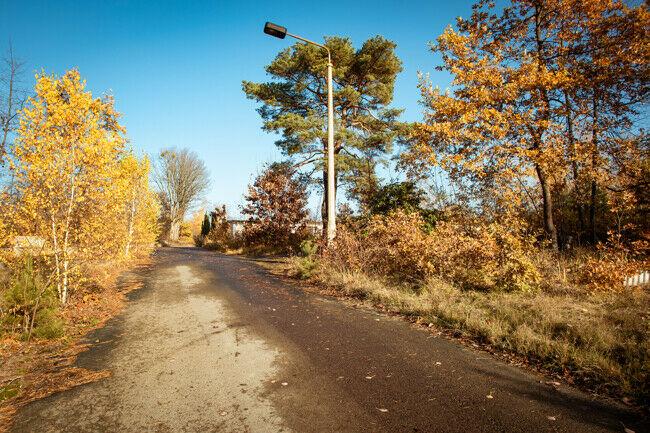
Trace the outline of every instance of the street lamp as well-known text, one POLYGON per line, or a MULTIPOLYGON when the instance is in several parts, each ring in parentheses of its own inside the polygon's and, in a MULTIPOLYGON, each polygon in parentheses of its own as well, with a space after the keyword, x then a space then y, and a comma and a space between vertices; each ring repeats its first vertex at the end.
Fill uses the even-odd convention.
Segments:
POLYGON ((334 116, 333 112, 332 65, 330 50, 325 46, 293 34, 287 32, 286 28, 266 21, 264 28, 264 33, 282 39, 289 36, 304 42, 317 46, 326 50, 328 55, 327 74, 327 83, 328 97, 327 101, 328 119, 327 172, 327 217, 328 221, 327 226, 327 241, 329 246, 336 234, 335 205, 336 205, 335 190, 334 143, 334 116))

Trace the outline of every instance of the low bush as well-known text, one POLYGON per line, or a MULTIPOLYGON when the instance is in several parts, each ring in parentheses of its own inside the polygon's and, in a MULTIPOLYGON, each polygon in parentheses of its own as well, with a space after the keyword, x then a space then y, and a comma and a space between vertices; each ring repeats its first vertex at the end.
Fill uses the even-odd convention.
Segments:
POLYGON ((643 258, 647 257, 648 247, 647 242, 641 241, 636 242, 633 246, 629 247, 622 243, 619 236, 611 234, 608 243, 598 245, 595 253, 586 255, 582 261, 578 261, 575 266, 573 281, 577 284, 582 285, 593 291, 607 291, 620 292, 625 290, 624 281, 629 277, 649 268, 650 263, 643 258))
POLYGON ((59 304, 56 292, 45 278, 35 270, 32 257, 27 257, 18 269, 12 276, 6 286, 2 291, 2 297, 0 301, 2 315, 0 322, 3 331, 14 334, 19 333, 23 338, 28 339, 34 336, 38 338, 57 338, 62 336, 64 332, 63 321, 59 314, 59 304))
POLYGON ((227 219, 227 214, 225 206, 217 207, 211 213, 211 215, 209 227, 205 227, 202 232, 195 241, 196 245, 206 248, 223 252, 234 249, 240 248, 242 243, 241 239, 233 233, 227 219), (203 233, 207 231, 207 235, 203 233))
POLYGON ((311 239, 306 239, 300 245, 300 255, 292 258, 294 261, 295 275, 303 280, 311 277, 318 267, 318 261, 317 254, 319 247, 318 243, 311 239))
POLYGON ((335 244, 326 253, 326 257, 333 265, 343 269, 361 270, 367 273, 413 283, 417 283, 434 276, 450 281, 462 288, 488 290, 529 290, 541 277, 535 265, 529 258, 535 239, 523 235, 516 225, 507 226, 495 222, 488 224, 477 221, 440 221, 431 229, 419 213, 399 210, 384 216, 375 216, 363 227, 345 227, 339 230, 335 244))

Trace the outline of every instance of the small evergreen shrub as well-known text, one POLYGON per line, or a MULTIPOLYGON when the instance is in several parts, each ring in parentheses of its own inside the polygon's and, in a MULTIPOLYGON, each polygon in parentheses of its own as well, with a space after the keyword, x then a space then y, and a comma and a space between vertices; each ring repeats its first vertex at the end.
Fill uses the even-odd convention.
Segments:
POLYGON ((64 332, 63 322, 59 315, 59 304, 56 292, 50 284, 35 270, 33 258, 27 257, 10 279, 8 284, 3 291, 0 301, 2 316, 0 320, 1 329, 5 332, 20 334, 23 338, 28 339, 34 336, 38 338, 57 338, 62 336, 64 332))

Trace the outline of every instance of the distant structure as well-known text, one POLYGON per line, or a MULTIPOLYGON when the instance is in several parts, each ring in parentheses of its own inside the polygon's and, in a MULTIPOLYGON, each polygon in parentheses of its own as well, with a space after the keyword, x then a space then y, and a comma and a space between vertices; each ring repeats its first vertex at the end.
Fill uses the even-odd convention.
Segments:
POLYGON ((15 236, 13 244, 13 250, 14 254, 19 255, 27 254, 32 255, 37 255, 41 254, 45 252, 45 239, 35 236, 15 236))
MULTIPOLYGON (((239 234, 243 231, 244 227, 248 220, 240 219, 227 219, 230 229, 231 235, 235 236, 239 234)), ((322 234, 322 221, 308 220, 306 224, 309 233, 316 236, 322 234)))

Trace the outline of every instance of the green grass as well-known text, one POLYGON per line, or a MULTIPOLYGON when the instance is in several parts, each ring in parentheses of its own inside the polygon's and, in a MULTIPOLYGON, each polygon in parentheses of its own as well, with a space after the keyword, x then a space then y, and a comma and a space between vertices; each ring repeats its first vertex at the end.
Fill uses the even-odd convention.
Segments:
POLYGON ((0 386, 0 403, 11 398, 16 397, 20 393, 21 389, 21 383, 17 380, 9 383, 3 386, 0 386))

